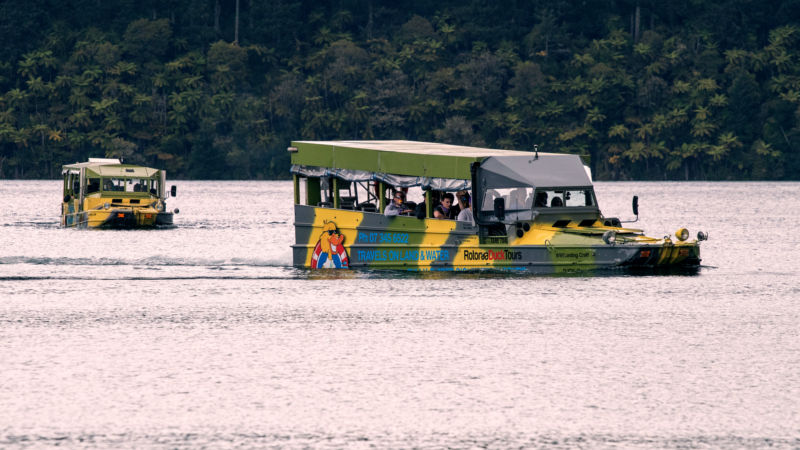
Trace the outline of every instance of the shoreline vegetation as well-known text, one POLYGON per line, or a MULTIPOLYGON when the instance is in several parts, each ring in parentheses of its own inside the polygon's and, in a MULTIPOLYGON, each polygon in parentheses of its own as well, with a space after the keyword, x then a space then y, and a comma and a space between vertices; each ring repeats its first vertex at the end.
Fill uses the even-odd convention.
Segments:
POLYGON ((58 178, 62 165, 95 157, 123 157, 127 162, 166 169, 172 179, 287 179, 290 158, 285 149, 292 140, 403 139, 495 148, 533 149, 582 155, 598 181, 631 180, 800 180, 800 0, 762 2, 745 0, 609 1, 436 1, 343 0, 338 2, 226 0, 105 0, 35 0, 0 4, 0 179, 58 178))

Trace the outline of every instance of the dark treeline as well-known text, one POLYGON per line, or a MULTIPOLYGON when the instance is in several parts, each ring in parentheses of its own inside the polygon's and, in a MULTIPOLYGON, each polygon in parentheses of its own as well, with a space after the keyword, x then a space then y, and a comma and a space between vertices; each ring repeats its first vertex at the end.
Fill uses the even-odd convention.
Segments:
POLYGON ((800 179, 800 0, 774 1, 726 0, 613 0, 423 1, 343 0, 332 2, 289 0, 1 0, 0 5, 0 178, 57 178, 61 165, 95 156, 124 157, 127 161, 166 168, 174 178, 270 178, 287 176, 289 142, 294 139, 409 139, 492 147, 567 152, 586 155, 598 179, 800 179))

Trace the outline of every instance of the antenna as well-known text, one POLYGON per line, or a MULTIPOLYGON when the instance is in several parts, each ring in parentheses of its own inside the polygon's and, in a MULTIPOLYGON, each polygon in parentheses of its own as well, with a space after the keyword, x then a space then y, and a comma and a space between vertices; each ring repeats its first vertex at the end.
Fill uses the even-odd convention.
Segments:
POLYGON ((534 160, 538 160, 538 144, 535 144, 534 146, 535 156, 534 160))

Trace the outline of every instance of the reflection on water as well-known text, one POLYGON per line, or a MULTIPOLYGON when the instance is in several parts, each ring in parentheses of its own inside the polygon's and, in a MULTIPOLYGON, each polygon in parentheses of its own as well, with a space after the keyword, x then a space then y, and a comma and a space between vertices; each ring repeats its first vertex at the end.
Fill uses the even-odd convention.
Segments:
POLYGON ((800 247, 800 237, 787 231, 798 221, 798 183, 597 183, 598 202, 607 215, 628 218, 631 195, 640 195, 640 226, 654 236, 668 235, 681 226, 711 233, 702 247, 703 267, 692 273, 610 272, 559 276, 496 272, 479 273, 356 271, 312 271, 290 268, 292 235, 291 182, 180 182, 180 195, 169 204, 182 210, 173 229, 141 231, 64 230, 57 226, 58 181, 0 181, 0 197, 7 201, 0 211, 0 367, 1 447, 404 447, 797 448, 800 444, 800 335, 800 279, 793 249, 800 247), (757 204, 740 201, 746 197, 763 199, 757 204))

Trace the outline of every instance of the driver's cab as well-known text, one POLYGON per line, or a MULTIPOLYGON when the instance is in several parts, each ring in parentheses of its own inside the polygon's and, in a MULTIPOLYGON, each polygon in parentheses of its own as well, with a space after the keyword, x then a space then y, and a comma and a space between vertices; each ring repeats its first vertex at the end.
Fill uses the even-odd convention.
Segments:
POLYGON ((473 189, 476 202, 480 238, 482 243, 506 243, 510 234, 524 232, 535 226, 560 228, 594 226, 601 216, 589 175, 579 157, 572 155, 555 155, 547 154, 540 157, 490 157, 475 167, 473 189))

